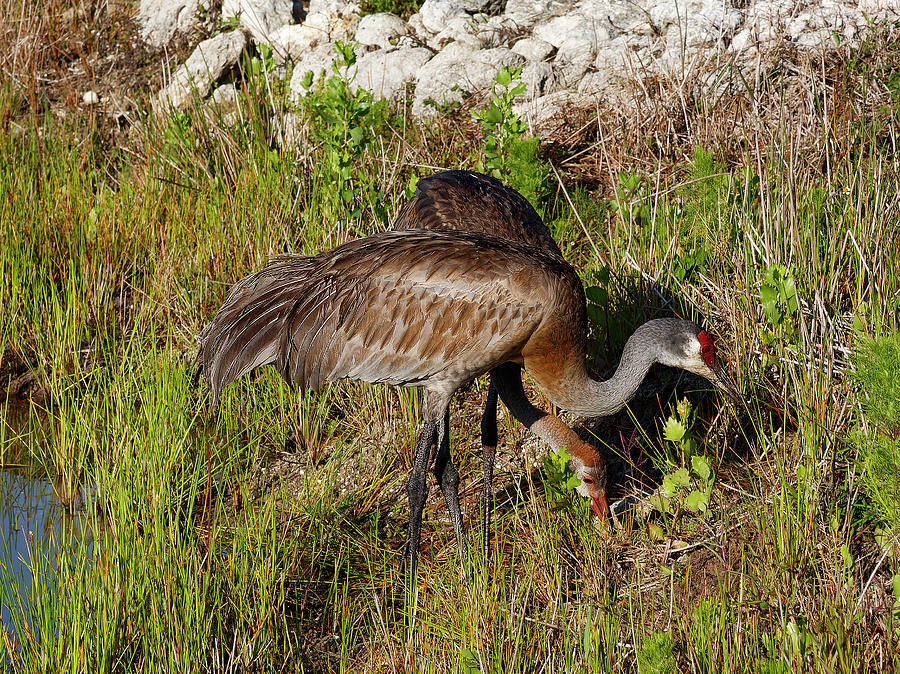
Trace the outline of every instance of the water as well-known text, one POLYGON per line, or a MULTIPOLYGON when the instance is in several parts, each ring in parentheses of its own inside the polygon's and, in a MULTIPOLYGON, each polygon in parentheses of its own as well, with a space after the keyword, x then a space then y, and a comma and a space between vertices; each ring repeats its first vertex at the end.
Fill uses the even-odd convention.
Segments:
POLYGON ((29 615, 35 568, 39 569, 38 580, 43 583, 51 582, 56 563, 56 550, 64 542, 90 542, 85 533, 86 519, 83 512, 64 507, 61 503, 51 481, 38 467, 19 460, 10 464, 10 455, 24 455, 21 439, 25 437, 17 432, 23 427, 15 422, 23 420, 0 409, 0 424, 7 426, 0 457, 0 532, 2 539, 0 550, 0 595, 2 622, 8 633, 14 633, 12 612, 29 615))

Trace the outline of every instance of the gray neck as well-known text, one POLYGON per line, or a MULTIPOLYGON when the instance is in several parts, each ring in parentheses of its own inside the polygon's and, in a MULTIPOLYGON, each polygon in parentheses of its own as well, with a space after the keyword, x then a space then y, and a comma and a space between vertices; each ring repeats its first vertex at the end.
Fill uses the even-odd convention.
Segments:
POLYGON ((614 375, 608 380, 600 381, 592 380, 582 366, 566 387, 567 393, 571 394, 569 400, 554 401, 558 406, 585 417, 608 416, 622 409, 634 395, 650 368, 657 360, 658 351, 654 342, 645 338, 649 336, 641 327, 627 341, 620 362, 614 375))

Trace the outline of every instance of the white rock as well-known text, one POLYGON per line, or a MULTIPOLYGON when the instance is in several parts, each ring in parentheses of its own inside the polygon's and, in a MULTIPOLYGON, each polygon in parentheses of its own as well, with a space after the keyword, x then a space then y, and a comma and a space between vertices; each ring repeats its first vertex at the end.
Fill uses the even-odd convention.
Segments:
POLYGON ((456 103, 473 94, 489 90, 501 65, 520 67, 524 65, 526 59, 506 48, 497 48, 485 50, 474 50, 458 43, 451 43, 420 69, 415 94, 412 110, 413 115, 420 118, 432 116, 436 112, 433 106, 425 102, 430 99, 439 105, 456 103))
POLYGON ((473 14, 478 13, 482 13, 486 15, 490 15, 495 14, 500 11, 503 5, 502 0, 460 0, 463 6, 466 11, 473 14))
POLYGON ((161 47, 165 45, 178 33, 185 33, 198 24, 198 17, 201 11, 209 10, 208 0, 141 0, 137 16, 140 34, 143 40, 154 47, 161 47))
POLYGON ((600 41, 608 40, 608 33, 599 20, 587 16, 579 12, 573 12, 535 26, 534 31, 534 37, 541 39, 558 48, 556 59, 560 61, 583 63, 587 64, 593 60, 600 41))
POLYGON ((419 71, 433 56, 432 52, 424 47, 398 49, 390 51, 380 50, 363 55, 356 63, 354 89, 363 88, 372 92, 376 99, 386 99, 397 100, 403 97, 407 83, 414 82, 419 71))
POLYGON ((566 91, 559 91, 542 96, 530 101, 524 101, 513 105, 513 111, 528 123, 532 133, 549 133, 566 124, 573 111, 581 109, 587 109, 595 106, 596 100, 593 96, 566 91))
POLYGON ((873 17, 876 15, 891 16, 895 17, 900 15, 900 4, 895 0, 858 0, 857 10, 861 13, 873 17))
POLYGON ((507 0, 506 8, 504 12, 505 16, 512 20, 521 28, 526 28, 532 26, 540 20, 548 16, 553 16, 555 10, 560 7, 570 6, 569 4, 558 0, 507 0))
POLYGON ((310 12, 305 19, 303 25, 319 29, 328 34, 328 39, 333 42, 338 40, 347 42, 352 40, 356 32, 360 20, 359 7, 353 3, 343 7, 341 11, 336 13, 320 12, 310 12))
POLYGON ((548 63, 540 61, 534 61, 526 64, 522 70, 521 79, 526 85, 526 91, 516 100, 530 100, 549 92, 552 90, 554 82, 554 74, 552 66, 548 63))
POLYGON ((227 106, 235 103, 238 95, 237 89, 233 83, 227 83, 215 88, 211 97, 211 102, 216 105, 221 106, 227 106))
POLYGON ((587 70, 590 64, 582 61, 573 62, 567 61, 560 62, 557 58, 553 63, 554 78, 553 85, 553 90, 575 89, 587 70))
POLYGON ((176 72, 166 87, 159 92, 155 106, 158 110, 181 109, 193 99, 205 97, 210 91, 214 83, 231 67, 238 62, 246 41, 244 34, 239 31, 230 31, 213 37, 200 43, 184 63, 176 72))
POLYGON ((648 35, 653 33, 654 28, 650 21, 646 6, 650 3, 644 2, 635 2, 631 0, 583 0, 578 6, 580 12, 596 20, 613 36, 624 34, 641 34, 648 35))
POLYGON ((92 90, 88 90, 82 95, 82 100, 85 105, 91 106, 95 105, 99 103, 100 99, 97 93, 92 90))
POLYGON ((365 46, 373 46, 385 49, 392 47, 392 39, 395 43, 397 38, 407 34, 408 30, 407 24, 400 18, 390 13, 376 13, 361 18, 356 30, 355 40, 365 46))
POLYGON ((436 34, 442 31, 446 26, 449 19, 453 17, 467 17, 468 15, 461 0, 426 0, 419 9, 419 14, 423 27, 431 33, 436 34))
POLYGON ((426 39, 433 34, 425 28, 420 13, 415 13, 410 16, 407 23, 411 33, 419 38, 426 39))
POLYGON ((282 63, 288 60, 296 62, 322 43, 328 41, 329 37, 327 30, 305 24, 283 26, 270 34, 268 42, 272 48, 276 62, 282 63))
MULTIPOLYGON (((345 12, 352 3, 347 0, 309 0, 308 14, 313 14, 317 13, 326 14, 340 14, 345 12)), ((356 13, 360 13, 357 5, 355 8, 356 13)))
POLYGON ((511 19, 503 15, 490 16, 486 21, 480 15, 473 18, 473 26, 474 34, 486 48, 492 48, 500 46, 508 46, 511 38, 519 33, 519 29, 516 23, 511 19))
POLYGON ((525 58, 529 61, 542 61, 550 56, 556 49, 552 44, 541 39, 533 37, 527 37, 518 41, 513 45, 512 50, 525 58))
POLYGON ((732 8, 721 0, 684 0, 678 3, 660 2, 650 7, 649 12, 651 20, 656 28, 664 34, 676 31, 679 36, 677 40, 685 47, 697 47, 721 43, 724 38, 730 37, 743 21, 741 12, 732 8))
POLYGON ((293 0, 223 0, 221 12, 222 19, 226 21, 237 19, 242 27, 249 31, 255 40, 261 42, 267 42, 271 33, 277 29, 293 22, 293 0))
POLYGON ((465 44, 469 48, 477 50, 485 46, 481 41, 474 33, 475 28, 472 18, 467 15, 461 15, 459 16, 453 16, 448 18, 444 29, 428 40, 428 46, 433 49, 438 50, 442 49, 444 45, 450 42, 456 42, 465 44))

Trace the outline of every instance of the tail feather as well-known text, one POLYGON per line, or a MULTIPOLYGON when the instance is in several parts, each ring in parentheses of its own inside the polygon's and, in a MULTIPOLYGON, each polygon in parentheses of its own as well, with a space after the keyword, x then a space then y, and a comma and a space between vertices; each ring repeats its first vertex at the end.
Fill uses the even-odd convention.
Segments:
POLYGON ((213 393, 213 406, 217 405, 221 393, 230 383, 259 366, 276 362, 286 325, 298 300, 314 293, 315 275, 311 274, 313 258, 298 256, 280 258, 259 272, 239 281, 229 291, 225 301, 213 319, 201 334, 195 379, 203 376, 213 393))

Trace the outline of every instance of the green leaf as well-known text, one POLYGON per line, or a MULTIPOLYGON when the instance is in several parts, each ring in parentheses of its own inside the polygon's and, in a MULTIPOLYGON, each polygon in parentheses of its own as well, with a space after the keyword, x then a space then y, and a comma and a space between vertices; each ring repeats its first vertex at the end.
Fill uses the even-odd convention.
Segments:
POLYGON ((512 76, 508 67, 504 66, 498 72, 496 76, 496 82, 502 86, 506 87, 510 84, 512 80, 512 76))
POLYGON ((662 493, 655 493, 648 500, 651 506, 659 512, 665 514, 670 512, 670 499, 662 493))
POLYGON ((673 417, 669 417, 666 422, 663 428, 663 438, 671 442, 678 442, 683 438, 686 432, 686 429, 684 425, 673 417))
POLYGON ((699 513, 706 512, 708 505, 708 496, 704 493, 698 490, 692 490, 684 502, 684 507, 692 512, 699 513))
POLYGON ((651 522, 648 526, 648 533, 651 539, 656 541, 660 541, 664 540, 664 534, 663 530, 659 525, 651 522))
POLYGON ((708 481, 711 474, 711 470, 707 457, 700 455, 694 455, 691 459, 692 471, 704 482, 708 481))
POLYGON ((663 480, 662 489, 663 493, 667 496, 674 496, 690 484, 690 478, 688 472, 684 467, 679 469, 665 476, 663 480))
POLYGON ((503 113, 493 102, 489 107, 480 113, 480 117, 485 124, 492 126, 499 124, 503 121, 503 113))
POLYGON ((478 658, 476 653, 469 649, 461 649, 459 657, 459 670, 460 674, 480 674, 481 671, 478 662, 478 658))
POLYGON ((585 294, 588 301, 601 306, 605 306, 608 304, 609 296, 608 289, 596 286, 588 286, 585 290, 585 294))

